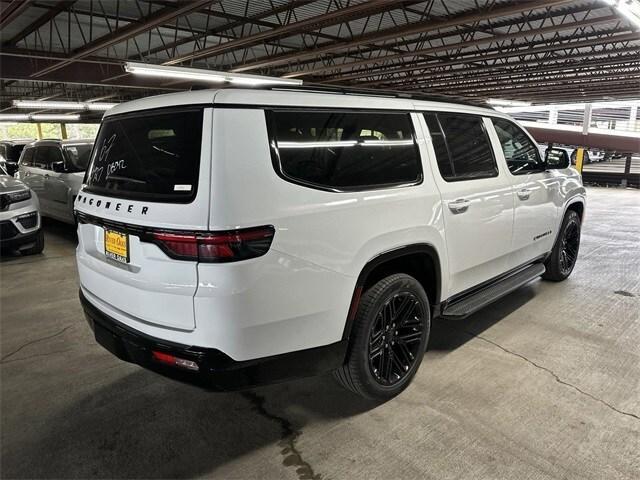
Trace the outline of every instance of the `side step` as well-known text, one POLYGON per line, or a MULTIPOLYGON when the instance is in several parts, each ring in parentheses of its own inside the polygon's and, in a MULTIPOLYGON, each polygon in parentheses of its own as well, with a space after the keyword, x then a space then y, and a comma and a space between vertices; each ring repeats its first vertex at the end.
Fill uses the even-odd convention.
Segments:
POLYGON ((440 316, 447 319, 462 319, 472 314, 505 295, 517 289, 533 280, 543 274, 546 269, 542 263, 538 263, 529 266, 507 277, 485 287, 469 296, 464 297, 447 305, 440 316))

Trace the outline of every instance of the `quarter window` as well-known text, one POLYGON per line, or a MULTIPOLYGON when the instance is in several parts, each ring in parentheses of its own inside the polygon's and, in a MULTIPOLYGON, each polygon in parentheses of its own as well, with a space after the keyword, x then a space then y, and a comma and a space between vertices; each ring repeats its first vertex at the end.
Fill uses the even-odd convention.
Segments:
POLYGON ((522 129, 512 122, 507 120, 494 118, 493 123, 498 137, 510 172, 515 175, 528 173, 534 171, 542 171, 545 167, 540 155, 538 148, 530 139, 522 129))
POLYGON ((337 190, 356 190, 417 183, 422 179, 421 163, 414 137, 410 115, 406 113, 375 113, 299 111, 276 111, 267 111, 271 145, 276 168, 282 176, 296 183, 337 190))
POLYGON ((445 181, 455 181, 494 177, 498 175, 497 166, 484 125, 482 118, 477 116, 442 113, 424 113, 425 118, 432 140, 440 173, 445 181))

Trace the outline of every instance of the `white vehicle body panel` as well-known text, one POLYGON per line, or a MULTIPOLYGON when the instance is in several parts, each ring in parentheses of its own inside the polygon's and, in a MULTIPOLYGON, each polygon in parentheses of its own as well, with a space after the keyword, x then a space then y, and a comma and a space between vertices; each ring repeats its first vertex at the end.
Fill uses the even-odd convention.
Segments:
POLYGON ((232 263, 198 263, 171 259, 157 246, 130 235, 131 263, 119 266, 104 257, 104 227, 92 224, 80 224, 77 257, 82 291, 93 306, 138 332, 181 344, 218 349, 235 360, 249 360, 332 344, 344 338, 345 326, 357 280, 366 264, 379 255, 409 245, 428 245, 438 253, 441 273, 440 302, 551 250, 563 211, 569 201, 582 201, 584 190, 572 169, 517 177, 510 175, 494 133, 491 138, 500 173, 496 178, 458 182, 445 182, 438 171, 431 142, 421 111, 447 111, 510 118, 493 110, 457 105, 394 98, 284 91, 232 90, 196 91, 142 99, 116 106, 105 116, 183 105, 205 105, 197 197, 189 204, 147 202, 114 198, 81 190, 76 205, 77 211, 110 222, 146 227, 198 231, 217 231, 271 225, 276 229, 269 252, 260 257, 232 263), (422 162, 423 180, 417 185, 348 192, 325 191, 288 182, 279 176, 272 165, 264 108, 272 106, 396 110, 410 112, 422 162), (467 213, 454 216, 447 204, 463 197, 471 202, 467 213), (518 189, 531 188, 530 203, 517 200, 518 189), (532 240, 533 236, 552 229, 542 242, 532 240))

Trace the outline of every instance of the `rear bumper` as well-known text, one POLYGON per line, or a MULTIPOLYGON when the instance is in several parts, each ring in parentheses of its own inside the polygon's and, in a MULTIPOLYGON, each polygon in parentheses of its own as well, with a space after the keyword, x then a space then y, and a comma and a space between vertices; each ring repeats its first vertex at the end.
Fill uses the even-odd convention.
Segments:
POLYGON ((246 361, 235 361, 219 350, 203 348, 179 344, 152 337, 126 326, 105 314, 88 301, 80 290, 80 299, 87 320, 94 333, 97 342, 106 349, 122 360, 133 363, 176 380, 196 385, 205 389, 217 391, 237 390, 270 383, 275 383, 302 377, 319 375, 340 367, 346 358, 347 340, 320 347, 246 361), (157 351, 195 362, 199 368, 198 372, 159 363, 152 358, 152 351, 157 351))

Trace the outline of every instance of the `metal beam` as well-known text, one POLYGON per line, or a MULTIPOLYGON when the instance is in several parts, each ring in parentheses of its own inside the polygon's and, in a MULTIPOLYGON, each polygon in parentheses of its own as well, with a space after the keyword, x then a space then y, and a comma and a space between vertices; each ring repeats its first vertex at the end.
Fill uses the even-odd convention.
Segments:
MULTIPOLYGON (((179 46, 197 41, 203 38, 225 32, 243 25, 247 23, 267 24, 261 19, 281 13, 288 10, 297 8, 316 1, 317 0, 291 0, 290 2, 279 7, 245 18, 238 17, 232 22, 212 28, 207 31, 160 46, 154 48, 148 51, 146 55, 152 55, 164 51, 172 50, 179 46)), ((129 58, 132 59, 141 58, 138 54, 129 58)), ((210 15, 218 15, 218 13, 212 11, 210 15)))
POLYGON ((3 47, 12 46, 17 44, 21 40, 41 27, 51 20, 60 13, 68 9, 77 0, 65 0, 63 1, 59 1, 55 4, 49 7, 49 10, 43 15, 30 24, 12 38, 9 40, 3 43, 3 47))
POLYGON ((42 70, 34 72, 31 76, 35 78, 48 74, 68 65, 75 61, 86 57, 98 51, 108 47, 122 42, 170 21, 176 18, 200 9, 218 0, 198 0, 181 4, 180 8, 166 7, 162 8, 141 20, 141 24, 130 24, 124 27, 102 37, 88 44, 84 47, 76 51, 66 60, 42 70))
MULTIPOLYGON (((452 81, 456 82, 471 79, 480 83, 486 79, 508 77, 532 74, 543 72, 547 73, 586 69, 594 67, 613 68, 627 65, 631 66, 638 65, 640 61, 640 55, 627 55, 601 60, 593 60, 581 61, 571 58, 576 61, 569 62, 565 59, 560 63, 546 62, 541 66, 530 67, 526 64, 522 65, 516 64, 503 65, 467 70, 458 69, 445 72, 434 72, 416 79, 408 78, 408 83, 396 84, 394 88, 403 89, 427 88, 433 85, 429 81, 434 80, 440 82, 452 81)), ((539 61, 534 63, 538 65, 539 61)))
MULTIPOLYGON (((434 60, 434 61, 416 63, 416 62, 405 64, 406 66, 377 71, 371 69, 353 74, 327 78, 323 83, 328 83, 341 82, 378 75, 383 75, 387 76, 391 74, 414 71, 419 69, 466 64, 476 62, 484 62, 488 60, 493 60, 534 55, 542 53, 547 53, 561 50, 565 50, 630 41, 640 40, 640 32, 619 35, 615 35, 593 39, 575 42, 559 43, 537 48, 529 48, 522 50, 515 50, 511 52, 501 52, 493 54, 486 54, 486 52, 472 52, 473 55, 453 60, 445 61, 434 60)), ((368 86, 391 83, 389 78, 384 80, 368 81, 358 83, 359 86, 370 85, 368 86)), ((526 44, 521 46, 526 48, 526 44)), ((615 51, 609 53, 615 53, 615 51)))
POLYGON ((0 14, 0 28, 6 28, 11 22, 17 18, 29 7, 33 0, 13 0, 9 5, 4 7, 4 8, 0 14))
POLYGON ((617 16, 612 15, 583 20, 566 24, 554 25, 536 29, 532 29, 506 34, 492 36, 470 41, 464 41, 440 46, 421 49, 378 57, 310 69, 297 71, 283 75, 284 78, 294 78, 307 75, 329 72, 337 70, 347 69, 370 64, 384 62, 391 60, 406 58, 410 58, 422 55, 426 55, 458 49, 467 48, 484 44, 504 41, 531 36, 536 36, 548 33, 571 29, 575 29, 604 23, 608 23, 617 19, 617 16))
POLYGON ((309 18, 304 20, 292 23, 227 42, 213 46, 168 60, 162 65, 173 65, 196 59, 206 58, 224 53, 229 51, 254 45, 276 38, 280 38, 314 30, 338 23, 344 23, 349 20, 388 10, 402 7, 405 2, 390 2, 386 0, 370 0, 370 1, 353 5, 309 18))
POLYGON ((479 12, 466 13, 439 20, 430 19, 384 30, 361 35, 351 40, 326 44, 310 50, 300 51, 270 59, 266 58, 230 69, 234 72, 241 72, 286 63, 291 60, 301 60, 315 57, 323 54, 347 50, 365 44, 369 44, 427 32, 468 23, 472 23, 493 18, 512 15, 525 11, 537 10, 548 7, 570 3, 574 0, 542 0, 532 1, 528 0, 516 2, 509 5, 486 9, 479 12))

